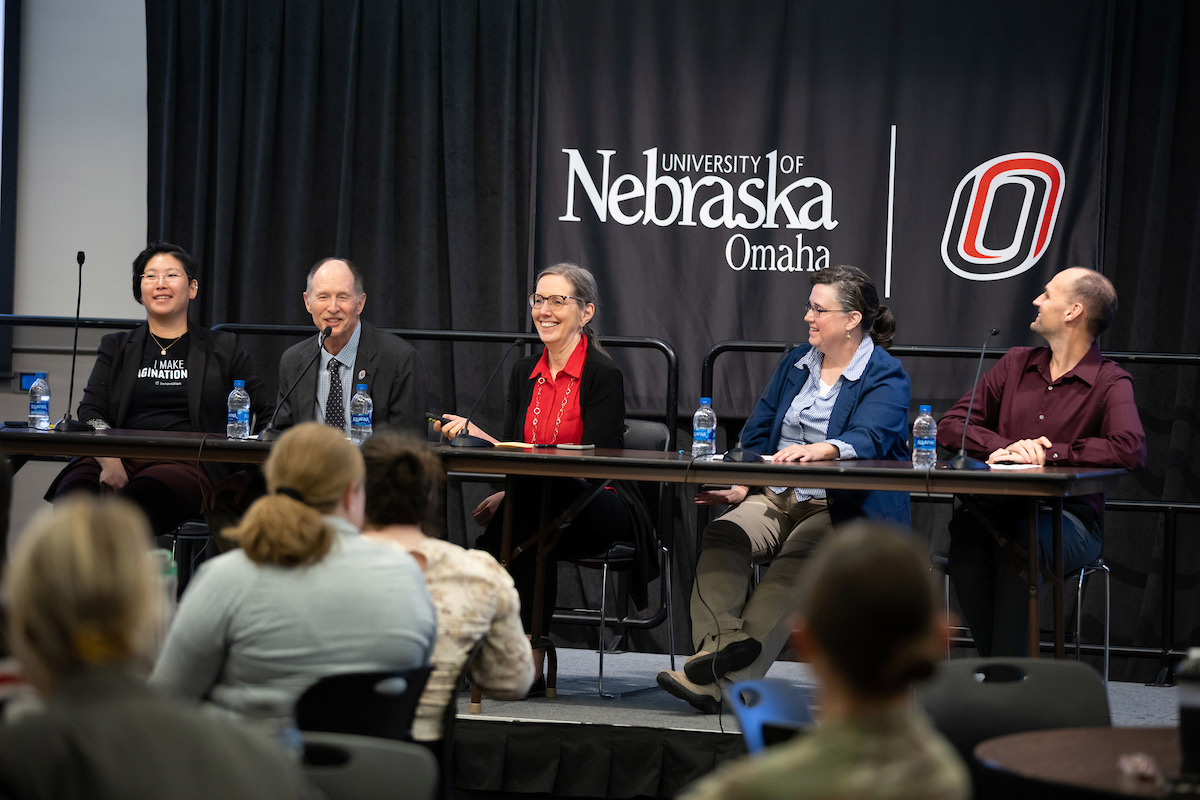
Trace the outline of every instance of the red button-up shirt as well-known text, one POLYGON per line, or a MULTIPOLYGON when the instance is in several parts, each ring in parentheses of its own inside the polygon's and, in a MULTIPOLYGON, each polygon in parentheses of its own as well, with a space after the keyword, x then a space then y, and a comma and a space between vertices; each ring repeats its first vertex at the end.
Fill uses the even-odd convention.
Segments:
POLYGON ((532 381, 537 380, 527 412, 524 427, 525 442, 539 444, 580 444, 583 436, 583 424, 581 412, 579 388, 587 353, 587 336, 581 336, 567 363, 557 376, 552 376, 548 361, 548 352, 544 350, 529 377, 532 381))

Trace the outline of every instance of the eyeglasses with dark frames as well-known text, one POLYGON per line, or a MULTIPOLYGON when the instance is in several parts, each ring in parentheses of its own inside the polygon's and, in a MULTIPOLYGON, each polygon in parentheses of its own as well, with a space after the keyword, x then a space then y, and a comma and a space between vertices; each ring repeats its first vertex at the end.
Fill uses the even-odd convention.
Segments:
POLYGON ((574 300, 584 304, 583 299, 578 297, 559 295, 554 295, 544 296, 535 293, 528 295, 528 302, 531 308, 536 309, 541 308, 544 303, 548 303, 550 308, 555 311, 560 310, 568 300, 574 300))
POLYGON ((827 313, 833 312, 850 313, 843 309, 827 309, 817 306, 810 302, 804 306, 808 311, 813 313, 816 317, 820 318, 827 313))

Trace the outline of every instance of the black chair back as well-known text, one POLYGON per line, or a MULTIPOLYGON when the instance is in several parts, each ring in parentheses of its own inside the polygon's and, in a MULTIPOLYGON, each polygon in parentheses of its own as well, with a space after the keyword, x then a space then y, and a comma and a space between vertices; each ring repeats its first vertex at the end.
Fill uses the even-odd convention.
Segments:
POLYGON ((932 718, 936 726, 958 750, 968 764, 972 764, 974 747, 984 740, 1012 733, 1047 729, 1077 727, 1109 727, 1111 723, 1106 687, 1093 667, 1079 662, 1024 658, 971 658, 941 661, 937 674, 917 691, 918 700, 932 718))
POLYGON ((353 734, 406 741, 411 741, 411 729, 418 702, 432 669, 427 666, 408 671, 390 671, 337 674, 320 679, 300 696, 295 711, 297 725, 301 731, 318 731, 353 734))

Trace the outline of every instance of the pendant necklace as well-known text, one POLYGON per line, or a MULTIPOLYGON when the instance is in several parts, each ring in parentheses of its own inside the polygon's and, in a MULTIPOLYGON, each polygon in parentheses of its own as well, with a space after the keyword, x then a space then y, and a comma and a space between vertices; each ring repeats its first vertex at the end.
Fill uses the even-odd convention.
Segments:
POLYGON ((166 355, 169 349, 179 342, 183 335, 178 336, 169 344, 164 346, 154 335, 153 333, 150 333, 151 338, 160 349, 160 355, 166 355))

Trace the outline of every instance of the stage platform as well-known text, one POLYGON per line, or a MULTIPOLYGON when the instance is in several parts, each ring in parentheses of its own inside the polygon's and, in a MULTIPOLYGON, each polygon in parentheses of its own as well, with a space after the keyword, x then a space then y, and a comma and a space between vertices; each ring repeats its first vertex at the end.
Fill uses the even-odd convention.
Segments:
MULTIPOLYGON (((558 698, 504 702, 484 699, 482 714, 468 714, 469 694, 460 694, 455 769, 455 795, 462 798, 537 797, 608 798, 673 797, 687 785, 726 760, 745 753, 738 724, 731 712, 706 716, 657 688, 654 676, 670 664, 666 654, 622 653, 605 656, 605 690, 623 695, 616 700, 599 697, 596 680, 598 657, 594 650, 559 649, 558 698)), ((1113 682, 1108 688, 1114 726, 1158 726, 1178 724, 1177 689, 1113 682)), ((781 661, 773 665, 768 676, 810 686, 816 684, 807 664, 781 661)))

